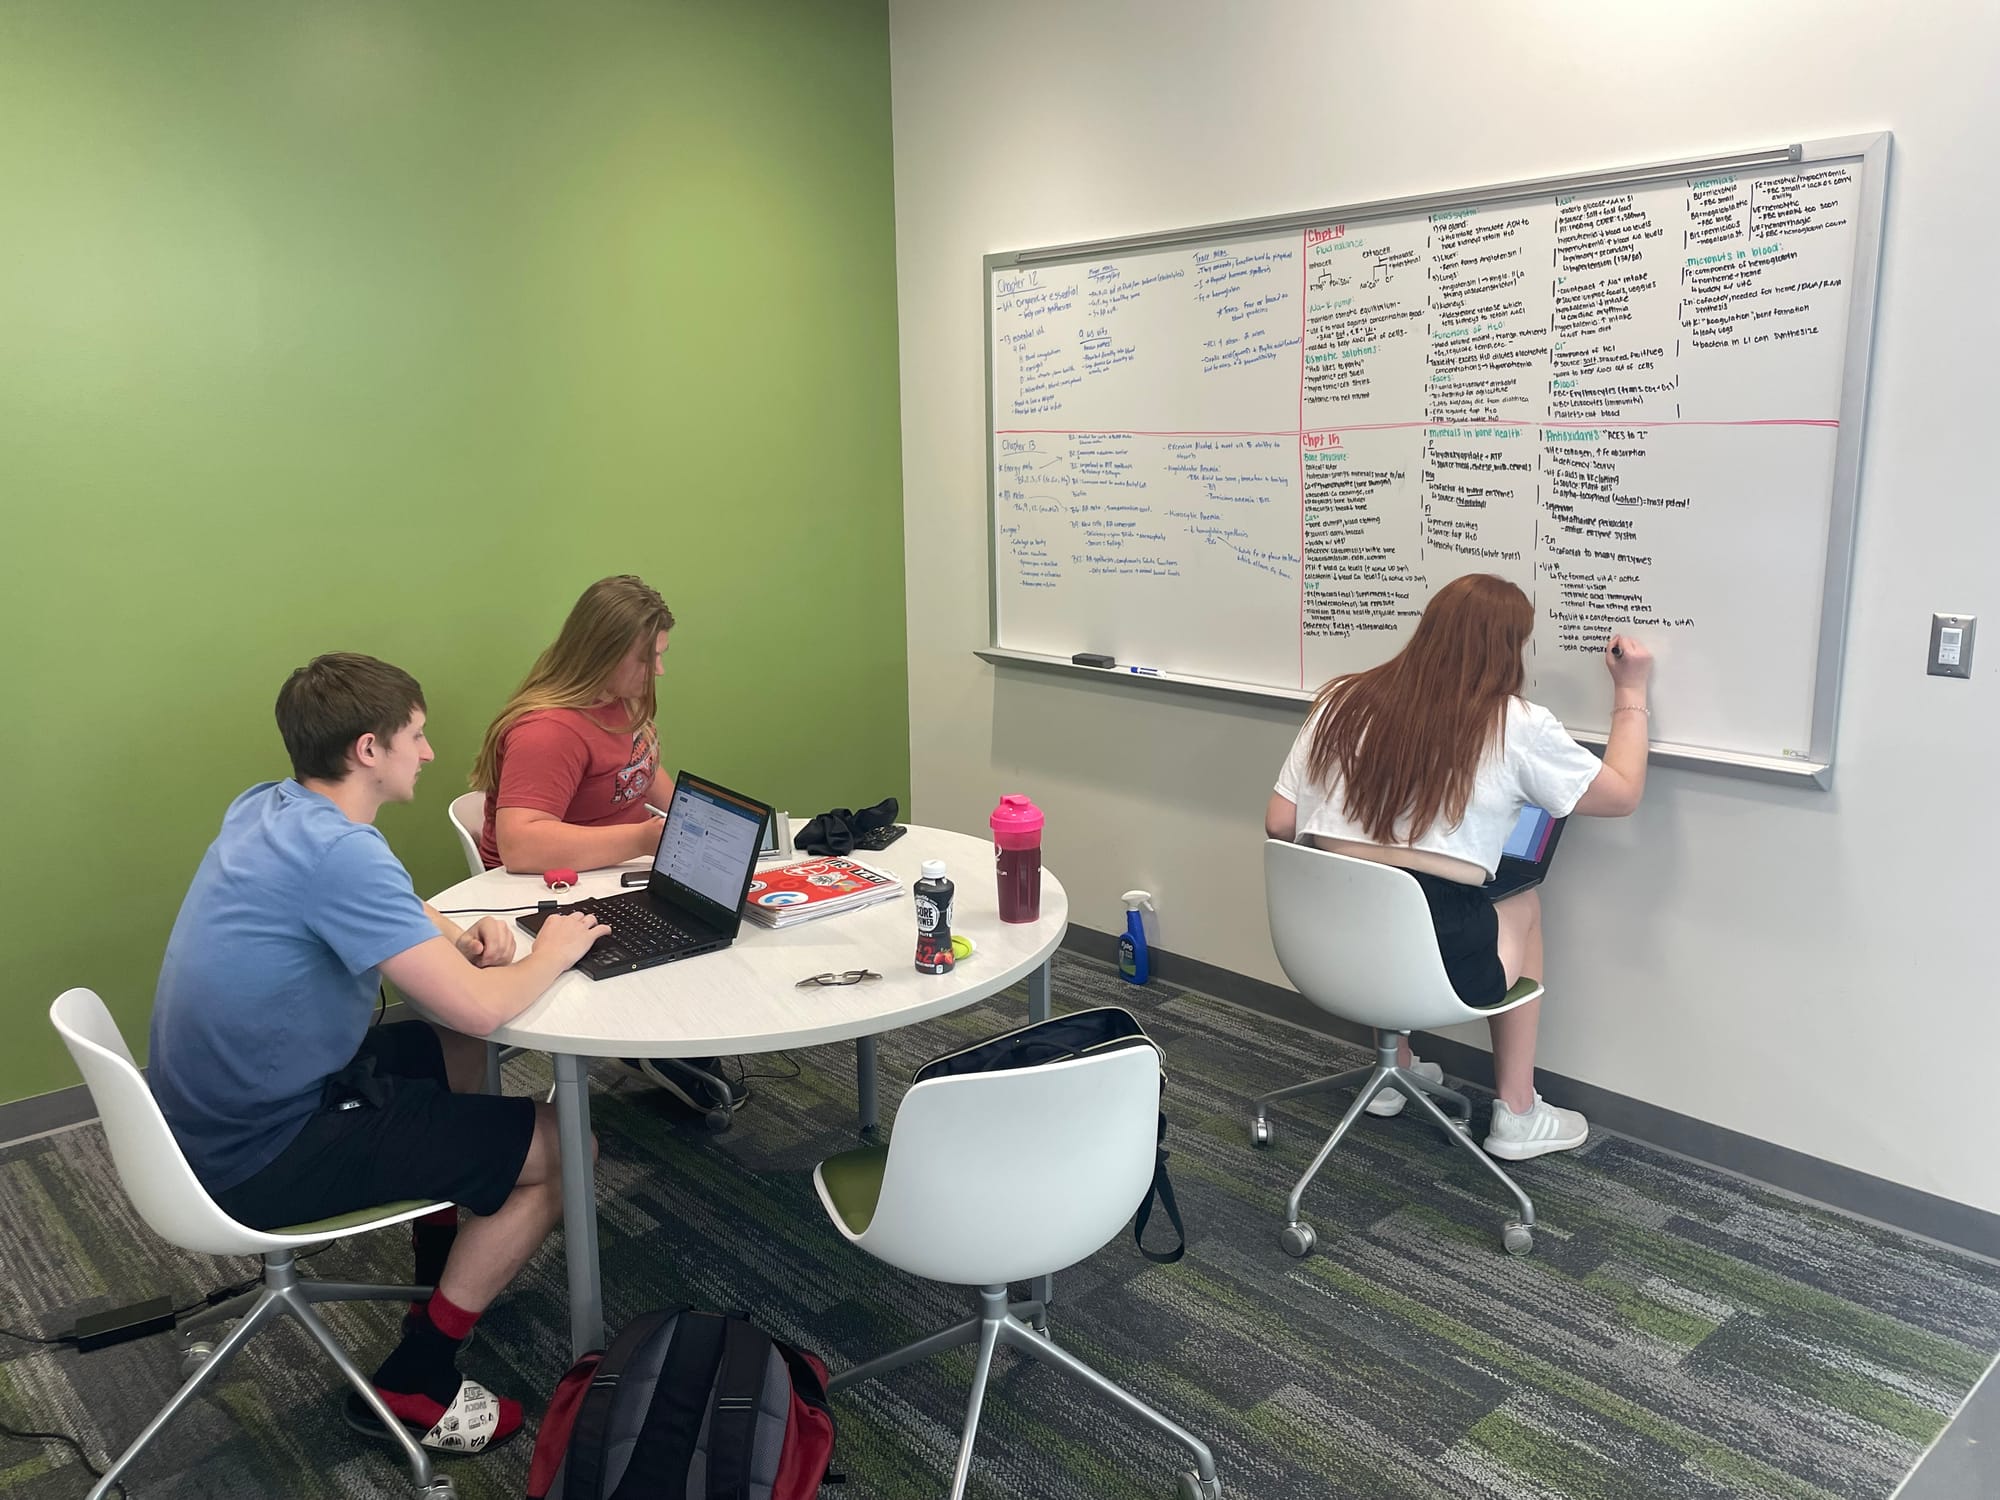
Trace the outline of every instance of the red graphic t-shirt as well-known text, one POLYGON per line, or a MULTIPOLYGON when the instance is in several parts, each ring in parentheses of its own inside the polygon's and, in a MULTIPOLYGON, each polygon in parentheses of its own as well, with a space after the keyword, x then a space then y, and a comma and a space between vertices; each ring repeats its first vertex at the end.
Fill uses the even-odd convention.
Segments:
POLYGON ((566 823, 592 827, 641 822, 648 816, 646 800, 658 765, 657 734, 650 721, 634 732, 613 727, 625 718, 623 706, 614 704, 597 710, 549 709, 526 713, 506 731, 499 750, 497 791, 489 795, 480 841, 481 858, 489 869, 500 866, 495 819, 500 808, 528 808, 550 813, 566 823))

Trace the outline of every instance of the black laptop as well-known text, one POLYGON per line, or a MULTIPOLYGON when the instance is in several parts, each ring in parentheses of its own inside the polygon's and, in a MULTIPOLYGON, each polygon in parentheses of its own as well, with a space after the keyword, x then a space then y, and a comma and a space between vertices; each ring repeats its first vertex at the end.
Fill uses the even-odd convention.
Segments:
MULTIPOLYGON (((629 893, 574 902, 562 910, 591 913, 611 928, 574 966, 593 980, 618 975, 726 948, 735 940, 764 832, 773 817, 772 808, 683 771, 678 775, 647 886, 629 893)), ((525 930, 535 933, 550 914, 538 913, 516 919, 525 930)))
POLYGON ((1504 846, 1498 869, 1493 879, 1484 886, 1485 893, 1495 901, 1539 884, 1545 877, 1566 819, 1555 818, 1539 807, 1529 805, 1524 807, 1504 846))

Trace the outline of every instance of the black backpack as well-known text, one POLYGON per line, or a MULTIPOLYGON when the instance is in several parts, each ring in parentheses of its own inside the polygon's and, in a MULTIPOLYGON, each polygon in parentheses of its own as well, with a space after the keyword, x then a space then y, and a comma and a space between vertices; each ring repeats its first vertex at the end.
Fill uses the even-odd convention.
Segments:
MULTIPOLYGON (((1116 1007, 1101 1007, 1055 1016, 926 1062, 912 1077, 912 1084, 931 1078, 1019 1069, 1102 1051, 1144 1046, 1160 1051, 1131 1012, 1116 1007)), ((1185 1231, 1166 1166, 1169 1154, 1165 1148, 1166 1120, 1163 1110, 1159 1115, 1154 1180, 1147 1200, 1139 1207, 1134 1220, 1134 1240, 1142 1256, 1155 1263, 1172 1264, 1183 1258, 1186 1246, 1185 1231), (1156 1203, 1160 1204, 1177 1235, 1177 1246, 1165 1251, 1148 1250, 1142 1239, 1156 1203)))
POLYGON ((826 1478, 836 1434, 826 1395, 827 1371, 819 1358, 770 1338, 743 1317, 680 1309, 644 1313, 620 1331, 607 1352, 585 1354, 559 1382, 537 1435, 527 1488, 528 1500, 797 1500, 813 1500, 826 1478))

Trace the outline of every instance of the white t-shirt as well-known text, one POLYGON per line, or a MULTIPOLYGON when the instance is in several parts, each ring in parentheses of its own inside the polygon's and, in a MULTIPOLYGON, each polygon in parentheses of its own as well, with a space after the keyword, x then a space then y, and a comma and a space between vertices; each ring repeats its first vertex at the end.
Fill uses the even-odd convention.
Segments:
MULTIPOLYGON (((1497 870, 1504 844, 1524 805, 1537 805, 1557 817, 1567 817, 1600 770, 1601 762, 1574 739, 1547 709, 1517 697, 1509 700, 1503 738, 1487 750, 1478 766, 1463 818, 1453 827, 1437 822, 1414 843, 1399 836, 1398 845, 1438 854, 1481 866, 1490 878, 1497 870)), ((1337 769, 1332 787, 1310 783, 1307 768, 1318 715, 1313 715, 1301 731, 1278 777, 1275 790, 1297 806, 1296 837, 1302 842, 1313 836, 1371 844, 1377 842, 1345 814, 1337 769)), ((1399 819, 1399 834, 1408 826, 1399 819)))

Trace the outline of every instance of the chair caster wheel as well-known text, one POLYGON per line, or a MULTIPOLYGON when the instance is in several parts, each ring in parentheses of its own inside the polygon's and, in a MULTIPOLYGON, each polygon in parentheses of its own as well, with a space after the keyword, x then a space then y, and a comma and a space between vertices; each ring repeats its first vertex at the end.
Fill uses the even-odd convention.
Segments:
POLYGON ((1218 1479, 1204 1483, 1194 1471, 1182 1471, 1176 1478, 1176 1500, 1220 1500, 1222 1490, 1218 1479))
POLYGON ((1271 1145, 1273 1134, 1268 1118, 1254 1118, 1250 1126, 1250 1142, 1253 1148, 1263 1148, 1271 1145))
POLYGON ((1316 1245, 1316 1234, 1308 1223, 1300 1222, 1286 1227, 1281 1233, 1281 1246, 1286 1253, 1294 1258, 1305 1258, 1312 1253, 1316 1245))
POLYGON ((1508 1254, 1518 1256, 1529 1254, 1533 1248, 1533 1236, 1531 1228, 1515 1220, 1509 1220, 1503 1225, 1502 1244, 1508 1254))
POLYGON ((183 1348, 180 1359, 180 1374, 183 1380, 192 1378, 213 1354, 215 1347, 213 1342, 206 1340, 196 1340, 188 1344, 183 1348))
POLYGON ((733 1114, 729 1109, 720 1106, 709 1109, 703 1116, 704 1127, 711 1133, 716 1134, 724 1133, 731 1129, 733 1122, 733 1114))

